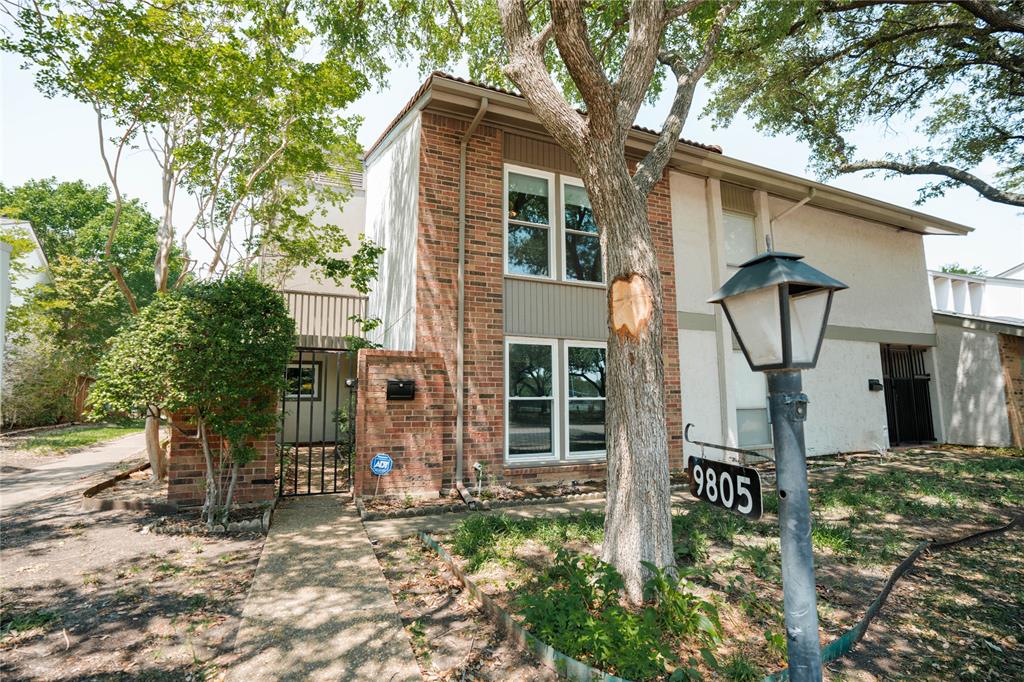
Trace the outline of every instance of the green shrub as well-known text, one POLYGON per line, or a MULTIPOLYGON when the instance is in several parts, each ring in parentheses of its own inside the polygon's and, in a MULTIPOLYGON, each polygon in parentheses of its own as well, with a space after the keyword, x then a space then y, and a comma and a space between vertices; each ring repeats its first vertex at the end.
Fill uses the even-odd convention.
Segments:
MULTIPOLYGON (((647 564, 653 575, 645 587, 646 606, 639 610, 632 610, 623 605, 619 595, 625 584, 615 568, 589 555, 578 556, 559 549, 554 563, 517 601, 529 630, 543 641, 569 656, 626 679, 641 680, 664 676, 668 669, 680 663, 675 652, 682 639, 695 639, 704 646, 716 642, 721 635, 715 606, 685 591, 677 578, 647 564)), ((687 669, 681 669, 675 679, 686 679, 689 675, 687 669)), ((690 661, 690 671, 695 675, 694 661, 690 661)), ((706 657, 713 661, 709 651, 704 650, 706 657)))
POLYGON ((720 669, 720 672, 723 677, 731 682, 759 682, 763 679, 764 675, 763 671, 755 664, 742 654, 736 653, 729 657, 720 669))
POLYGON ((454 552, 467 560, 467 569, 473 573, 489 561, 505 562, 511 559, 511 554, 515 547, 529 540, 539 541, 553 551, 570 542, 596 543, 601 541, 603 534, 603 515, 587 511, 577 515, 570 515, 553 518, 514 518, 504 514, 473 514, 453 529, 451 541, 454 552))

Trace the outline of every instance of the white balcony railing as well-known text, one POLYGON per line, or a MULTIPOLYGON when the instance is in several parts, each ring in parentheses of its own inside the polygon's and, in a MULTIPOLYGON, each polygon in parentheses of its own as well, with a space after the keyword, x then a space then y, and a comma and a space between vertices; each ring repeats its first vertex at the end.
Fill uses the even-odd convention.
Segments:
POLYGON ((367 300, 366 296, 321 293, 286 290, 282 290, 288 309, 296 324, 297 345, 301 347, 338 349, 346 347, 345 337, 362 335, 359 323, 350 318, 356 316, 361 318, 366 316, 367 300))

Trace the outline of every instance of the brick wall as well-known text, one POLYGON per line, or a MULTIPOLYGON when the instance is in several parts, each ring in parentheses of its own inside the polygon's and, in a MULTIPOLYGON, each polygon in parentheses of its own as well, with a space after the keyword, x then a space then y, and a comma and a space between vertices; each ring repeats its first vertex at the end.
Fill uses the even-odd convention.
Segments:
POLYGON ((363 349, 358 354, 358 406, 356 420, 356 452, 354 462, 354 495, 362 495, 431 494, 438 494, 442 488, 444 442, 450 437, 453 430, 453 399, 448 389, 446 372, 439 354, 414 351, 392 351, 363 349), (413 400, 386 400, 387 379, 415 380, 415 396, 413 400), (393 472, 378 479, 370 470, 370 462, 376 453, 388 453, 394 461, 393 472))
MULTIPOLYGON (((206 471, 202 447, 199 439, 188 436, 197 432, 188 414, 180 413, 172 416, 175 427, 171 427, 171 437, 167 452, 168 476, 168 500, 182 506, 197 506, 204 504, 206 471)), ((277 453, 274 430, 272 430, 264 437, 249 442, 257 451, 256 459, 240 469, 233 500, 240 504, 271 501, 277 494, 276 479, 277 453)), ((220 439, 214 435, 210 440, 211 448, 219 448, 220 439)))
MULTIPOLYGON (((465 326, 465 374, 464 451, 466 476, 471 479, 473 462, 486 463, 489 472, 511 483, 604 477, 604 464, 570 464, 520 467, 504 466, 504 408, 503 227, 502 220, 503 166, 501 129, 480 125, 469 143, 467 158, 465 326)), ((424 111, 421 122, 420 181, 418 210, 416 350, 437 353, 445 369, 444 380, 453 405, 456 380, 459 148, 467 122, 424 111)), ((682 468, 682 426, 678 339, 675 321, 675 286, 669 185, 665 179, 649 195, 649 219, 658 248, 666 314, 664 344, 670 463, 673 469, 682 468)), ((454 427, 445 431, 442 444, 442 486, 446 489, 454 484, 454 427)))
POLYGON ((1002 334, 999 337, 1000 354, 1004 377, 1006 396, 1007 410, 1010 426, 1012 443, 1016 447, 1024 447, 1024 338, 1002 334))

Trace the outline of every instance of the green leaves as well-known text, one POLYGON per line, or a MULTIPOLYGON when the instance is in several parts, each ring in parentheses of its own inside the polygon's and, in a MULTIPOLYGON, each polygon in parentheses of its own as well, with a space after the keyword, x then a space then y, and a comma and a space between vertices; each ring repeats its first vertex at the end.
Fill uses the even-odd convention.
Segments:
POLYGON ((687 586, 671 573, 644 562, 652 576, 644 588, 646 605, 636 610, 623 605, 621 595, 625 583, 615 568, 590 555, 577 555, 560 548, 553 565, 520 598, 518 604, 529 630, 546 643, 566 654, 624 678, 635 680, 661 678, 671 669, 673 680, 701 679, 694 658, 685 666, 679 661, 677 651, 681 642, 699 645, 706 665, 715 669, 716 663, 708 647, 719 641, 721 628, 716 606, 687 591, 687 586))
POLYGON ((255 454, 246 442, 274 428, 276 417, 273 407, 284 378, 284 369, 292 351, 294 324, 280 295, 250 276, 231 276, 219 281, 189 284, 178 291, 160 295, 115 337, 111 350, 100 363, 90 399, 96 417, 139 412, 148 404, 170 412, 192 410, 213 432, 228 441, 231 460, 242 465, 255 454))

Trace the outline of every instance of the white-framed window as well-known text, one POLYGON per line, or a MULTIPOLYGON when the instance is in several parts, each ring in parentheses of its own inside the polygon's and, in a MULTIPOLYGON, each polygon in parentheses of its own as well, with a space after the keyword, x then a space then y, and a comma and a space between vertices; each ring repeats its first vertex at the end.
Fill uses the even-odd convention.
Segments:
POLYGON ((566 434, 564 449, 565 459, 603 457, 606 453, 606 382, 607 378, 606 361, 606 344, 596 342, 564 341, 563 365, 565 377, 565 394, 566 434))
POLYGON ((508 461, 543 461, 557 459, 559 425, 558 404, 557 341, 540 339, 506 337, 505 443, 508 461))
POLYGON ((536 170, 507 165, 505 169, 505 192, 503 201, 505 216, 505 274, 554 279, 554 243, 553 234, 556 229, 554 196, 555 178, 554 174, 536 170))
POLYGON ((732 354, 733 376, 737 430, 737 446, 745 448, 771 446, 772 441, 767 402, 767 391, 766 382, 763 372, 753 372, 742 352, 734 350, 732 354))
POLYGON ((307 400, 316 401, 320 400, 321 371, 322 361, 309 361, 300 363, 296 362, 287 364, 285 377, 286 383, 284 400, 307 400))
POLYGON ((508 164, 504 168, 504 271, 506 275, 555 280, 590 285, 602 285, 605 280, 603 256, 601 249, 599 232, 588 196, 581 180, 569 176, 508 164))
POLYGON ((741 265, 755 256, 757 252, 757 240, 755 227, 754 216, 749 214, 725 210, 723 214, 723 221, 726 263, 730 270, 741 265))
POLYGON ((561 207, 561 215, 564 237, 562 242, 564 279, 582 282, 604 283, 603 263, 599 232, 593 213, 590 201, 582 182, 578 179, 562 176, 560 185, 561 207))
POLYGON ((605 420, 606 385, 606 344, 598 342, 521 337, 505 337, 505 444, 506 460, 509 464, 539 462, 555 463, 564 461, 602 459, 606 453, 605 420))

